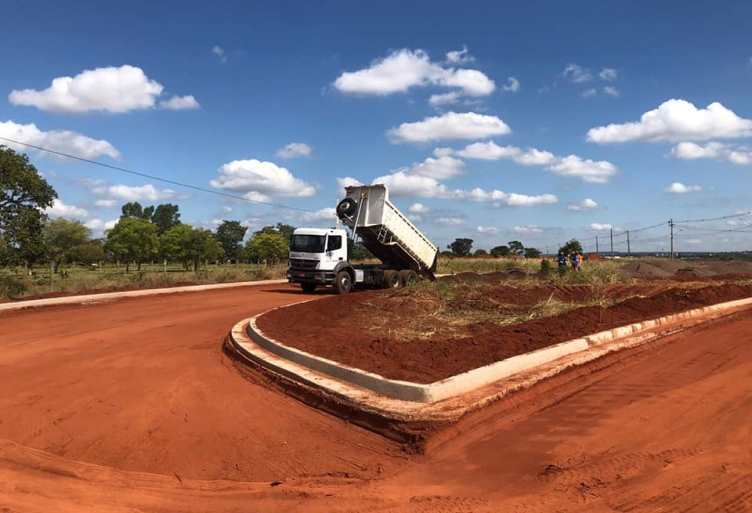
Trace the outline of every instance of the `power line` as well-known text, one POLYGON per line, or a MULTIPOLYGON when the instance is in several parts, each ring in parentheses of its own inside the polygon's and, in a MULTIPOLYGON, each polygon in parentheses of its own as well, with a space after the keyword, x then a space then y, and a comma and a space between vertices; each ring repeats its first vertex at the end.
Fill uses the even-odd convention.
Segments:
POLYGON ((156 176, 105 163, 31 144, 0 136, 0 139, 11 143, 21 145, 41 151, 71 159, 95 165, 137 176, 160 182, 182 187, 202 192, 256 204, 310 213, 315 211, 309 209, 251 199, 237 195, 205 188, 198 186, 156 176))

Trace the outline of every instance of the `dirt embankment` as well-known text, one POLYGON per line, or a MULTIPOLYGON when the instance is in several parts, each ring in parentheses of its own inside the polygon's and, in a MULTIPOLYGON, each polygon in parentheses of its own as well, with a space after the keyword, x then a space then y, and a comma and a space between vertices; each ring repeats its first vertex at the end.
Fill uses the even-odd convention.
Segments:
POLYGON ((597 292, 602 303, 571 309, 560 314, 527 320, 521 314, 518 322, 500 325, 494 315, 509 317, 515 308, 524 313, 524 307, 556 299, 560 301, 581 302, 593 297, 595 290, 584 286, 557 287, 551 286, 518 287, 504 285, 480 291, 481 299, 473 297, 472 291, 465 291, 466 297, 451 297, 445 302, 459 312, 464 307, 476 313, 479 309, 492 308, 479 322, 465 325, 458 331, 452 318, 440 319, 436 305, 408 292, 368 292, 344 296, 335 296, 271 312, 261 317, 257 324, 269 336, 300 349, 390 378, 423 383, 429 383, 513 356, 592 333, 701 306, 752 296, 752 285, 733 284, 685 286, 645 283, 640 285, 616 285, 597 292), (425 332, 402 337, 417 317, 425 321, 425 332), (378 324, 378 329, 368 328, 378 324))

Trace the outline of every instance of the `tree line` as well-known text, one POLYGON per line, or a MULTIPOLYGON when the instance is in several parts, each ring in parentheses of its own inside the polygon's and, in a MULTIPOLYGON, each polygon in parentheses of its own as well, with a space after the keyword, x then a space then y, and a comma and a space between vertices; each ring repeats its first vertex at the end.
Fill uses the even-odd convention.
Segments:
POLYGON ((472 252, 473 239, 465 238, 457 238, 447 246, 448 251, 441 252, 445 256, 465 257, 468 256, 487 256, 502 257, 513 256, 529 258, 541 258, 541 252, 537 248, 531 247, 525 247, 521 241, 510 241, 505 245, 499 245, 492 248, 488 252, 484 249, 478 249, 472 252))

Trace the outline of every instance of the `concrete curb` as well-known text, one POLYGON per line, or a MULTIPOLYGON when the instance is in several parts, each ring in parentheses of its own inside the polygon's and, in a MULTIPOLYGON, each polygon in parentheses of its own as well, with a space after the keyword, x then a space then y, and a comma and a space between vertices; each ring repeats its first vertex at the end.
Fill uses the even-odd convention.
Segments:
POLYGON ((60 297, 4 303, 0 303, 0 312, 47 306, 92 303, 123 298, 148 296, 187 292, 192 292, 260 285, 282 284, 287 282, 286 278, 276 280, 267 280, 199 285, 137 290, 60 297))
MULTIPOLYGON (((261 314, 240 322, 232 329, 231 338, 236 349, 262 367, 328 391, 370 408, 383 409, 398 416, 414 417, 418 413, 428 414, 439 403, 454 400, 480 389, 525 375, 552 375, 573 364, 580 365, 613 351, 628 348, 752 306, 752 297, 695 309, 604 331, 510 358, 429 384, 421 384, 389 379, 372 373, 340 364, 285 345, 268 337, 257 327, 256 320, 261 314)), ((491 397, 478 397, 476 402, 487 403, 491 397)))

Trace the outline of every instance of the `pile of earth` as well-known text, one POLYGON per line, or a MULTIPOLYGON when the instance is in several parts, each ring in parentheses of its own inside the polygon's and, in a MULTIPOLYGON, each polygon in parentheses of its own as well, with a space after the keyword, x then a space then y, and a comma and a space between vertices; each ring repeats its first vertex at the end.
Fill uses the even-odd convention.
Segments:
POLYGON ((438 299, 433 295, 420 293, 420 287, 391 291, 374 291, 329 297, 270 312, 259 318, 258 326, 270 337, 308 352, 393 379, 429 383, 520 354, 607 329, 711 304, 752 296, 752 285, 735 283, 687 284, 659 280, 655 282, 639 282, 631 285, 617 284, 605 287, 540 285, 515 287, 507 282, 485 287, 470 284, 466 287, 452 290, 448 297, 438 299), (555 300, 570 304, 570 309, 561 314, 526 320, 524 315, 531 307, 555 300), (435 313, 441 308, 451 308, 461 320, 463 308, 474 314, 484 312, 483 320, 459 326, 435 313), (518 322, 507 324, 496 322, 495 316, 508 316, 520 314, 518 322), (421 331, 415 332, 416 319, 421 331), (413 336, 403 336, 406 331, 413 336))

